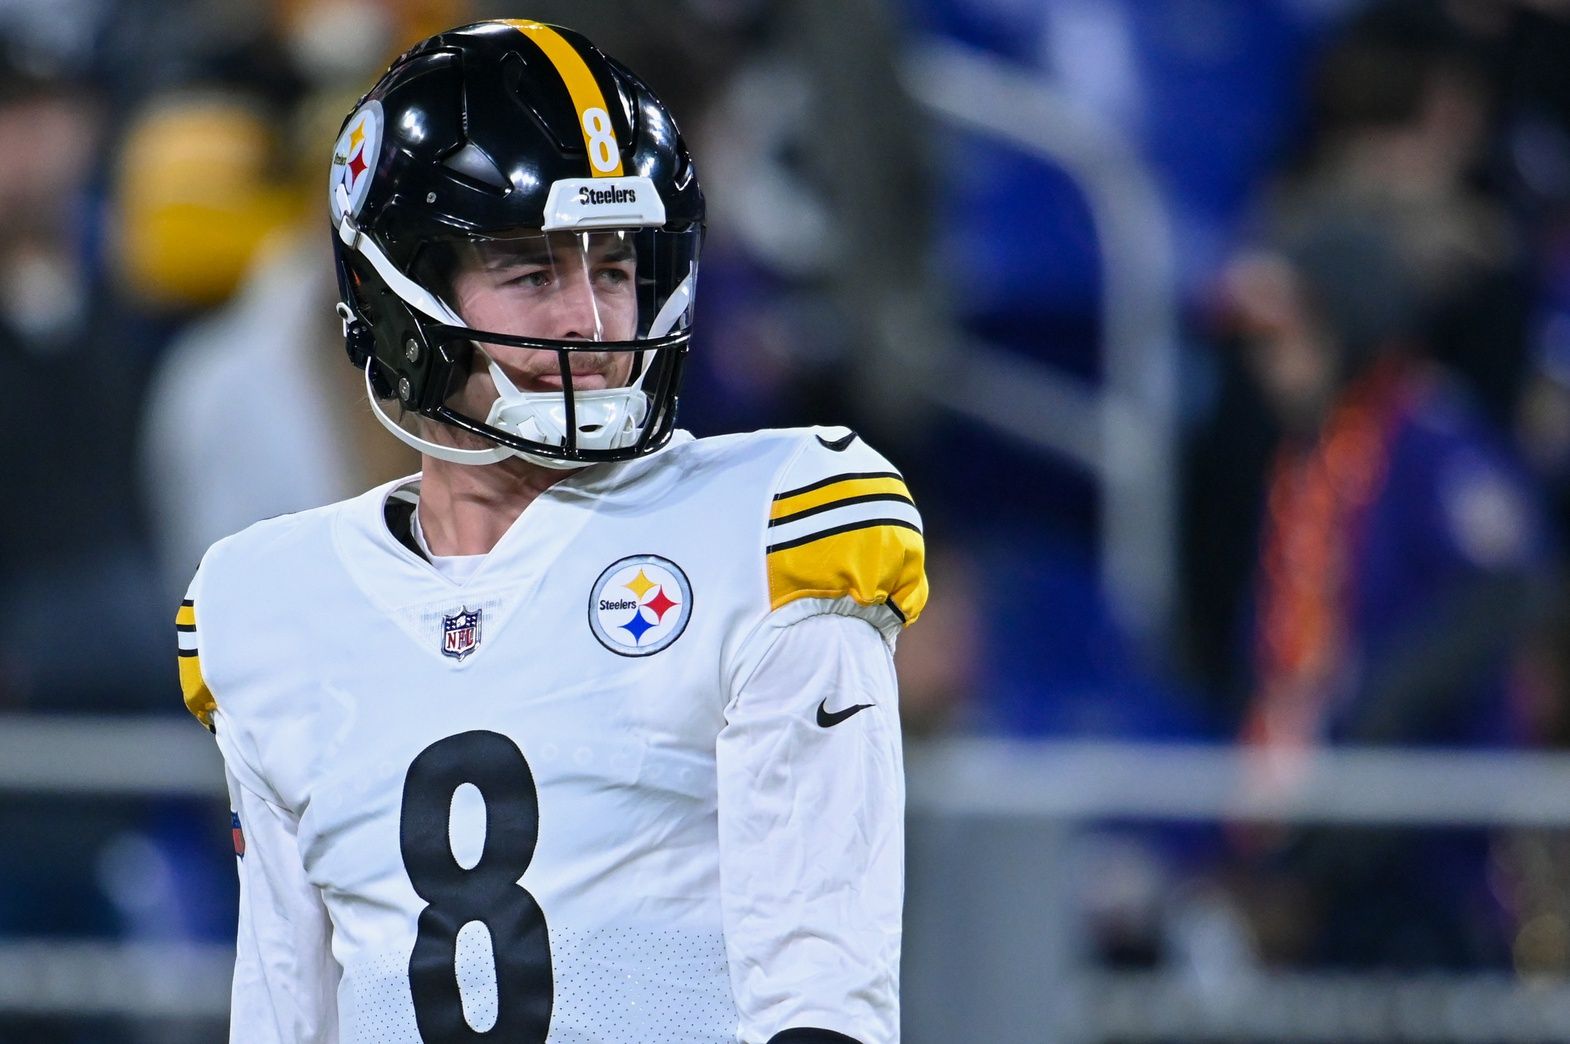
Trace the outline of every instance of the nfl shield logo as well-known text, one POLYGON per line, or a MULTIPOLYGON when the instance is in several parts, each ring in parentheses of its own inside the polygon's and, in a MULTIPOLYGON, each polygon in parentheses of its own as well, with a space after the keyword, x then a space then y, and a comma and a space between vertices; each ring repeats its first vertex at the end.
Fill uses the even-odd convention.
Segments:
POLYGON ((481 610, 468 611, 465 605, 457 614, 443 617, 443 654, 461 661, 477 648, 480 638, 481 610))

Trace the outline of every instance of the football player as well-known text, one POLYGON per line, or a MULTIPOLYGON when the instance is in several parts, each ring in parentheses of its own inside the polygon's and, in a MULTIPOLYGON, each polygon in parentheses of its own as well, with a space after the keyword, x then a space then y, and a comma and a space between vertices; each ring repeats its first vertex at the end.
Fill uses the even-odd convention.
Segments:
POLYGON ((241 891, 231 1037, 246 1044, 273 1042, 889 1042, 897 1039, 903 867, 903 781, 892 645, 926 602, 921 522, 898 471, 847 429, 801 429, 697 440, 675 428, 676 401, 690 330, 705 209, 692 161, 672 119, 645 83, 574 32, 533 22, 497 20, 440 33, 402 56, 347 117, 333 155, 329 191, 346 345, 381 422, 423 454, 423 472, 339 504, 265 521, 210 548, 178 613, 184 699, 222 749, 234 811, 241 891))

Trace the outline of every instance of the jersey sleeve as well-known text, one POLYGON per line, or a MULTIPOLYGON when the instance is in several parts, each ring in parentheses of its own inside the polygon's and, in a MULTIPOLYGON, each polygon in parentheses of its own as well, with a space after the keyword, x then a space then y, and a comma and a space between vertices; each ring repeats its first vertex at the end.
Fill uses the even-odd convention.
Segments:
POLYGON ((733 690, 717 745, 722 909, 730 975, 741 1018, 741 1039, 749 1043, 824 1041, 888 1044, 899 1039, 898 987, 904 871, 904 787, 896 686, 891 650, 878 632, 851 616, 825 612, 770 630, 756 668, 733 690))
POLYGON ((770 504, 765 545, 769 611, 790 610, 793 617, 832 610, 863 617, 891 639, 919 616, 927 600, 922 521, 902 476, 888 461, 848 429, 819 428, 812 431, 779 476, 770 504))
POLYGON ((253 793, 228 771, 240 890, 235 969, 231 997, 231 1041, 239 1044, 333 1044, 337 1041, 336 992, 341 970, 330 950, 330 922, 319 891, 307 880, 297 842, 297 820, 287 811, 253 793))
POLYGON ((235 965, 231 998, 231 1041, 249 1044, 334 1044, 337 1040, 336 990, 341 969, 332 955, 330 922, 320 893, 307 879, 297 839, 298 821, 255 768, 254 748, 241 721, 225 714, 203 662, 202 612, 208 563, 204 560, 176 614, 179 674, 186 707, 215 737, 224 759, 236 849, 240 890, 235 965))

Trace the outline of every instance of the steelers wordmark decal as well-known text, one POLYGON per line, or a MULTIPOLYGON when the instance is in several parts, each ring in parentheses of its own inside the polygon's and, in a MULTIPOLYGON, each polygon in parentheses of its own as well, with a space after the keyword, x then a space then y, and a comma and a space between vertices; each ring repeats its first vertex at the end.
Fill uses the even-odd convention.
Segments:
POLYGON ((382 140, 383 113, 379 101, 371 100, 356 111, 347 122, 334 148, 329 187, 331 212, 335 222, 342 219, 339 192, 341 186, 348 198, 350 215, 358 216, 371 186, 382 140))
POLYGON ((621 559, 604 570, 593 586, 588 608, 589 624, 597 639, 610 651, 627 656, 645 656, 664 650, 681 636, 691 615, 692 595, 688 578, 673 561, 654 555, 639 555, 621 559))

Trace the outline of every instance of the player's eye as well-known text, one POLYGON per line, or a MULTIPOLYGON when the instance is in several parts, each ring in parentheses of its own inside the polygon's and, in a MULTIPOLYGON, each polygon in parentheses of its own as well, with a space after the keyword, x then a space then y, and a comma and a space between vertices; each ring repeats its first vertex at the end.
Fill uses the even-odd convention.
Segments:
POLYGON ((532 289, 540 289, 549 286, 552 280, 550 269, 541 268, 517 270, 505 278, 501 285, 505 287, 520 287, 532 289))
POLYGON ((596 269, 596 279, 605 286, 620 288, 629 285, 632 281, 632 273, 629 267, 617 265, 605 265, 596 269))

